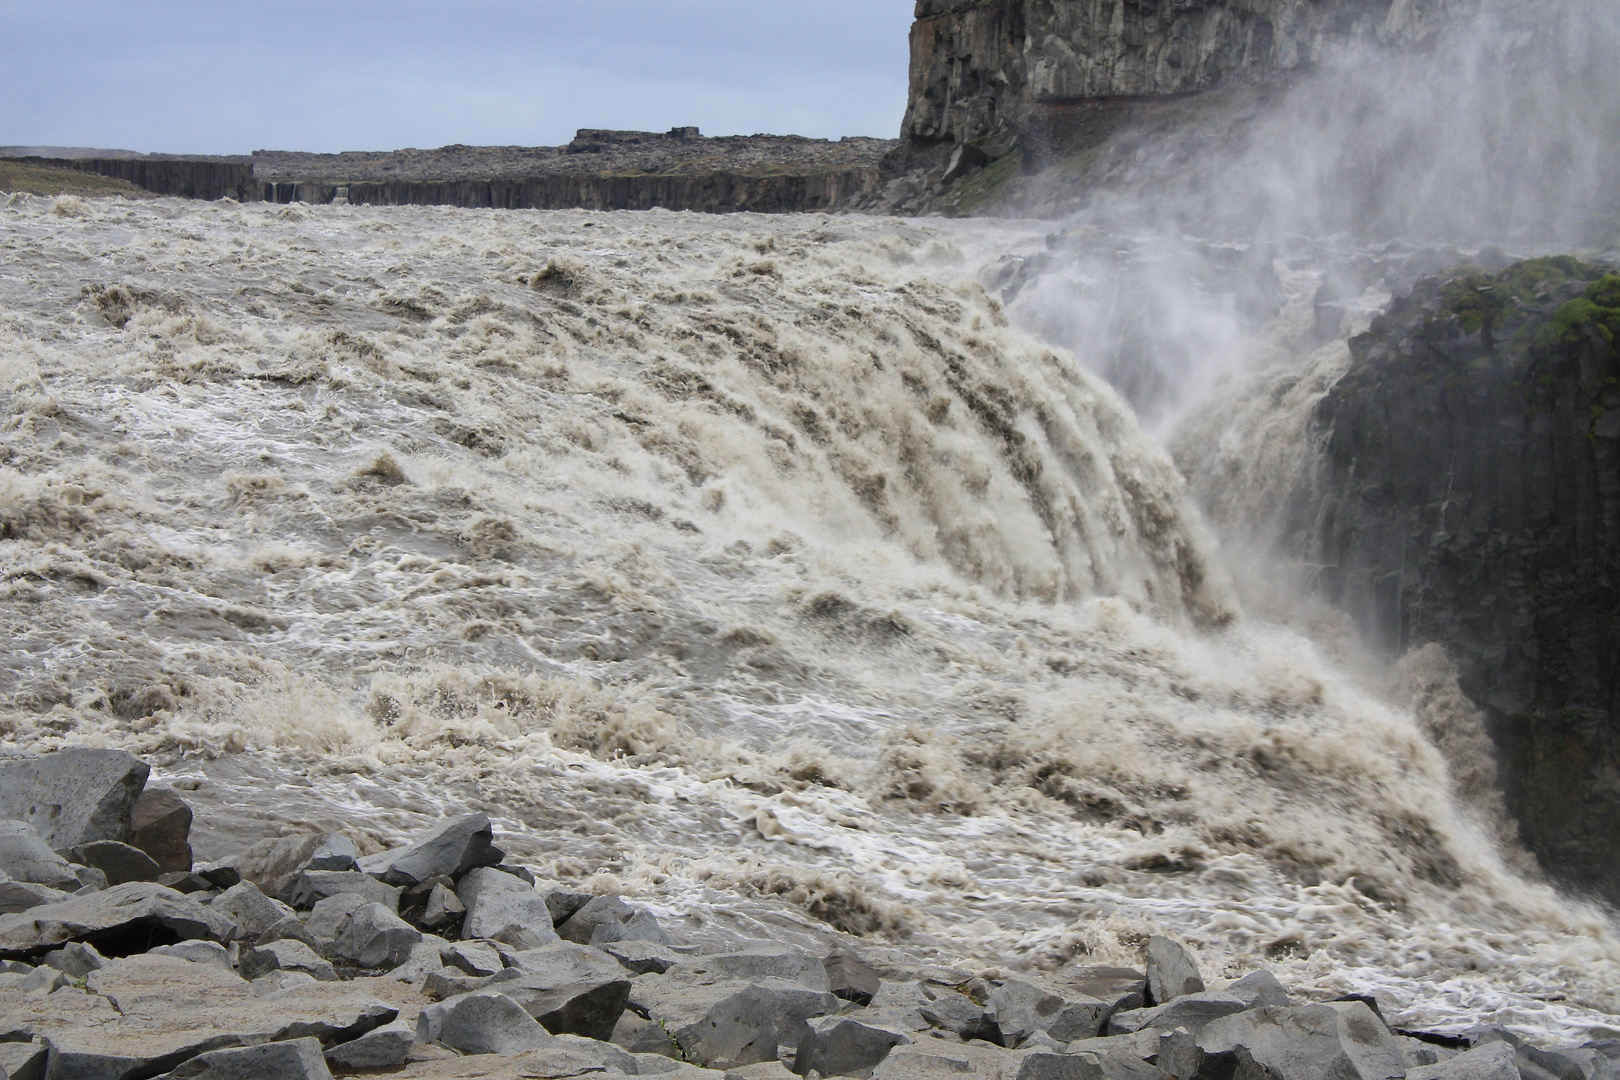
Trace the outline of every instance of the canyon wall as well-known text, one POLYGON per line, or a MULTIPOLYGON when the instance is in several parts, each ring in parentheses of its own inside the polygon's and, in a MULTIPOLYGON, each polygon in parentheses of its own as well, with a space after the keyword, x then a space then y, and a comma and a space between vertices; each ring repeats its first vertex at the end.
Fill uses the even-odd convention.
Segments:
POLYGON ((51 158, 30 157, 18 159, 32 164, 105 176, 125 181, 157 195, 209 200, 229 197, 242 201, 255 201, 261 197, 261 185, 255 180, 253 166, 250 161, 213 158, 51 158))

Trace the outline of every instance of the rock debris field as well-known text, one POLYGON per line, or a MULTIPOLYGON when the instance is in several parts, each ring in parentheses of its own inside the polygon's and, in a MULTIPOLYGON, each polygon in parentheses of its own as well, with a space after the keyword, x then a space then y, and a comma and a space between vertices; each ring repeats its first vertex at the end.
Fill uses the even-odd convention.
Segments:
POLYGON ((1089 967, 1027 978, 930 962, 829 931, 821 948, 671 928, 617 896, 574 891, 507 860, 484 813, 448 818, 407 845, 367 856, 343 833, 294 835, 262 841, 222 861, 194 865, 188 838, 193 812, 172 789, 146 786, 149 766, 126 751, 80 747, 0 759, 0 1076, 21 1080, 139 1080, 152 1077, 286 1080, 356 1074, 424 1078, 692 1077, 722 1073, 732 1080, 776 1080, 790 1075, 920 1080, 968 1075, 1030 1080, 1604 1080, 1615 1075, 1620 1042, 1541 1048, 1495 1027, 1447 1036, 1389 1028, 1372 997, 1300 1003, 1264 968, 1220 986, 1207 987, 1190 952, 1166 936, 1146 938, 1141 968, 1089 967))

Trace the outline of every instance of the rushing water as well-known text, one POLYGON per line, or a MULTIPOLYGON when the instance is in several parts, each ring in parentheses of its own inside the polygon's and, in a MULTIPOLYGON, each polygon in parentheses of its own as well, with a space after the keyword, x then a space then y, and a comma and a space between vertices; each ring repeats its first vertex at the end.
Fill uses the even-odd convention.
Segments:
MULTIPOLYGON (((1620 1034, 1620 943, 1603 915, 1518 875, 1487 812, 1453 793, 1452 769, 1401 692, 1346 673, 1306 635, 1246 613, 1169 457, 1108 385, 1018 328, 983 286, 1001 257, 1044 247, 1042 227, 1008 223, 211 205, 15 197, 0 210, 0 636, 0 731, 11 745, 114 744, 147 754, 195 805, 204 858, 293 828, 341 826, 375 849, 454 809, 488 809, 516 854, 548 875, 630 893, 682 924, 810 935, 834 926, 923 955, 1008 969, 1131 960, 1147 932, 1184 938, 1218 977, 1268 964, 1303 995, 1375 992, 1398 1024, 1453 1030, 1494 1021, 1555 1041, 1620 1034)), ((1288 349, 1313 281, 1287 282, 1272 347, 1288 349)))

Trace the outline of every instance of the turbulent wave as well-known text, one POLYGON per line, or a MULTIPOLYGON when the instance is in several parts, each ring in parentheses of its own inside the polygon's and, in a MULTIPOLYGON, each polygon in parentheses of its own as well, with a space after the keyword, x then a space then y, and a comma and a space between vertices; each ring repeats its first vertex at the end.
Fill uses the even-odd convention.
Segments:
POLYGON ((1360 688, 1297 634, 1242 614, 1173 464, 1110 388, 1018 329, 977 282, 985 254, 1043 246, 1023 225, 788 219, 13 200, 1 211, 0 622, 0 731, 16 745, 111 742, 152 754, 199 808, 200 851, 303 825, 343 825, 373 848, 452 808, 490 809, 521 856, 554 876, 637 893, 663 912, 747 931, 751 919, 1013 968, 1129 958, 1147 932, 1175 932, 1225 976, 1268 962, 1306 995, 1375 989, 1404 1023, 1460 1028, 1484 1018, 1554 1035, 1603 1030, 1620 982, 1620 953, 1604 918, 1519 877, 1498 852, 1493 821, 1464 795, 1484 782, 1441 755, 1474 745, 1436 673, 1414 672, 1422 715, 1360 688))

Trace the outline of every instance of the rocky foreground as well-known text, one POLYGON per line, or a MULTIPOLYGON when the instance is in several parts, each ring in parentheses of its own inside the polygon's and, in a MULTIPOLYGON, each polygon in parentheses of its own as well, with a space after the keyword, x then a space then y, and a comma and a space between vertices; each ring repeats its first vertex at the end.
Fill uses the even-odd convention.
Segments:
POLYGON ((146 787, 148 766, 125 751, 80 748, 0 759, 0 1079, 304 1078, 373 1073, 425 1078, 725 1075, 741 1080, 820 1075, 915 1080, 971 1075, 1030 1080, 1608 1080, 1620 1065, 1620 1043, 1543 1049, 1496 1028, 1461 1038, 1389 1029, 1371 998, 1299 1003, 1264 969, 1208 990, 1190 953, 1166 937, 1146 940, 1143 969, 1079 968, 1028 980, 918 962, 883 946, 862 957, 853 938, 821 955, 775 942, 675 933, 617 896, 580 893, 506 861, 483 813, 450 819, 407 846, 366 856, 343 834, 296 835, 262 842, 218 863, 194 866, 188 841, 192 812, 172 790, 146 787))

